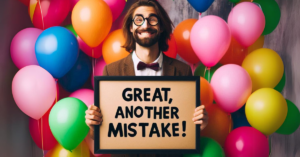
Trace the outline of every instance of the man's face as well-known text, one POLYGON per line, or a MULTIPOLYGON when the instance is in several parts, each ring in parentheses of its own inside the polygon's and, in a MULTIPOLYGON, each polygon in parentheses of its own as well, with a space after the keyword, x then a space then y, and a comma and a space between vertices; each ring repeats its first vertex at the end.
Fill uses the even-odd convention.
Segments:
POLYGON ((157 22, 155 20, 158 20, 156 11, 155 10, 153 7, 141 6, 136 9, 133 15, 133 20, 136 22, 132 22, 132 25, 130 30, 133 34, 133 36, 136 42, 140 45, 144 47, 150 47, 157 43, 157 42, 159 39, 159 34, 161 33, 159 28, 159 21, 157 21, 158 22, 155 26, 154 24, 157 22), (143 21, 144 19, 144 23, 143 21))

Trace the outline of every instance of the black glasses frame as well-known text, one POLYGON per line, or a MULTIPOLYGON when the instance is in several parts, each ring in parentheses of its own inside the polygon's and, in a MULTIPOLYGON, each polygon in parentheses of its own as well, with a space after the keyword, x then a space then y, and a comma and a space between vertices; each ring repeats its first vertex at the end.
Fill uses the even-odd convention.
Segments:
POLYGON ((140 15, 135 15, 135 16, 132 20, 135 25, 138 26, 142 26, 144 24, 145 20, 146 19, 149 25, 154 26, 158 25, 160 22, 160 20, 158 16, 156 15, 151 15, 147 18, 144 18, 144 16, 140 15), (153 25, 150 24, 149 19, 149 18, 153 16, 156 17, 158 19, 157 24, 153 25), (143 24, 137 25, 134 20, 137 16, 139 16, 143 18, 143 22, 141 23, 143 24))

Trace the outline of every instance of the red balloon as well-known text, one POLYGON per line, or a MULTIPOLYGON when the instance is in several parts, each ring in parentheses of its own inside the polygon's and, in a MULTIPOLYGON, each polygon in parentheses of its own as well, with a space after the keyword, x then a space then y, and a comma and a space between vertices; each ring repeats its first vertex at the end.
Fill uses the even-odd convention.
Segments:
POLYGON ((78 36, 77 39, 79 44, 79 48, 86 54, 91 57, 96 58, 98 58, 102 56, 102 47, 103 43, 99 44, 97 47, 93 48, 92 48, 89 46, 78 36))
POLYGON ((242 65, 242 63, 244 59, 247 55, 248 53, 248 49, 240 44, 232 37, 230 45, 227 51, 220 61, 220 63, 224 65, 227 64, 235 64, 242 65))
POLYGON ((49 122, 49 115, 52 108, 52 106, 45 114, 41 119, 37 120, 30 118, 29 123, 29 130, 32 138, 38 147, 43 150, 49 150, 53 148, 57 143, 57 142, 50 129, 49 122))
POLYGON ((41 29, 45 30, 46 29, 53 26, 59 26, 64 20, 67 16, 70 10, 70 1, 68 0, 43 0, 35 1, 37 0, 32 0, 30 1, 29 10, 29 14, 32 22, 35 27, 41 29))
POLYGON ((30 2, 30 0, 18 0, 28 7, 30 2))
POLYGON ((174 35, 172 33, 171 36, 170 40, 168 40, 169 49, 165 52, 164 53, 165 55, 171 58, 172 58, 176 59, 177 53, 177 46, 174 35))

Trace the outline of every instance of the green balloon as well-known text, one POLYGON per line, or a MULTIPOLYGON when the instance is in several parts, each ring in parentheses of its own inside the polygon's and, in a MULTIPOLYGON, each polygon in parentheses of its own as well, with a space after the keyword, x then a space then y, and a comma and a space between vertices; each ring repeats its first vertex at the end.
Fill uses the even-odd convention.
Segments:
POLYGON ((282 91, 284 88, 286 81, 286 77, 285 70, 283 74, 283 75, 280 81, 274 89, 278 91, 278 92, 282 92, 282 91))
POLYGON ((74 34, 76 38, 78 36, 74 29, 72 25, 71 24, 64 27, 66 28, 74 34))
POLYGON ((236 3, 240 2, 240 0, 228 0, 234 3, 236 3))
POLYGON ((225 154, 221 146, 214 140, 210 138, 206 137, 201 137, 200 142, 200 154, 185 154, 184 157, 225 157, 225 154))
POLYGON ((218 64, 211 68, 210 70, 206 69, 206 67, 202 64, 199 65, 196 69, 194 73, 195 76, 200 76, 204 78, 209 81, 209 84, 214 73, 218 68, 222 66, 222 64, 218 63, 218 64))
POLYGON ((288 108, 288 112, 286 118, 284 122, 281 126, 276 132, 276 133, 288 135, 291 134, 296 131, 300 124, 300 114, 299 110, 296 105, 292 102, 290 100, 286 99, 287 104, 288 108))
POLYGON ((66 149, 71 151, 72 150, 76 148, 84 139, 87 135, 89 131, 89 128, 85 122, 85 111, 87 110, 87 106, 80 100, 76 98, 67 97, 67 98, 62 99, 55 104, 50 113, 49 118, 49 123, 51 131, 58 142, 66 149))
POLYGON ((277 26, 279 23, 281 15, 281 12, 279 6, 275 0, 253 0, 253 2, 258 3, 260 6, 265 16, 265 21, 266 21, 264 30, 262 34, 262 35, 266 35, 269 34, 274 31, 277 26))

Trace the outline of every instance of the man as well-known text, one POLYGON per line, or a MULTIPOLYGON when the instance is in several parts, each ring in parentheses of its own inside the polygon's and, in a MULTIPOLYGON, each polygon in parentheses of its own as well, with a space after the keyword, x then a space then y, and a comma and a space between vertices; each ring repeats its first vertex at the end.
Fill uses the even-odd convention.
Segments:
MULTIPOLYGON (((184 63, 166 56, 161 52, 168 50, 168 46, 167 42, 172 32, 172 28, 173 24, 165 10, 162 7, 156 0, 139 0, 131 6, 131 7, 124 18, 123 31, 126 41, 124 46, 128 52, 133 52, 125 58, 116 62, 110 64, 105 67, 103 72, 103 76, 192 76, 192 72, 190 67, 184 63)), ((86 122, 90 129, 91 138, 94 138, 94 130, 93 125, 100 125, 103 120, 100 109, 95 106, 90 106, 86 113, 86 122)), ((208 122, 208 117, 203 105, 196 108, 194 113, 191 117, 195 124, 201 124, 201 131, 205 128, 208 122)), ((167 155, 143 154, 112 154, 112 157, 170 157, 183 156, 174 154, 167 155)))

